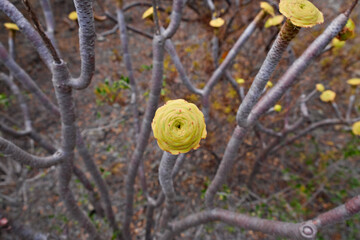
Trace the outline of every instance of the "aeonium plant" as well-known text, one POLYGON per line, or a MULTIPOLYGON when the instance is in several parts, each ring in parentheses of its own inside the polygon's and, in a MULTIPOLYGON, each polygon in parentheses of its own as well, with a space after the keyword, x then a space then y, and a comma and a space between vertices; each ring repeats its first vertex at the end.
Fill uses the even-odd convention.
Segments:
POLYGON ((207 132, 203 113, 197 108, 197 106, 182 99, 175 100, 170 100, 156 111, 152 124, 153 132, 158 144, 161 149, 175 155, 182 153, 185 153, 193 149, 197 149, 200 145, 200 140, 206 138, 207 132))
POLYGON ((206 138, 207 133, 204 115, 197 107, 197 106, 182 99, 168 100, 165 105, 157 109, 155 116, 152 122, 152 130, 159 146, 164 151, 159 168, 159 181, 163 192, 165 196, 166 205, 160 221, 161 228, 163 228, 174 214, 175 208, 174 204, 175 200, 175 192, 172 178, 172 172, 176 163, 179 154, 189 152, 190 150, 199 148, 201 139, 206 138))

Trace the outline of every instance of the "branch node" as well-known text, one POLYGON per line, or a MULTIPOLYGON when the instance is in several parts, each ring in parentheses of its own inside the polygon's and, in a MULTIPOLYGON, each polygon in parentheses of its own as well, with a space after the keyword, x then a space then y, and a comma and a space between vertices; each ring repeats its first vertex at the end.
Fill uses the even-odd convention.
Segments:
POLYGON ((301 225, 299 229, 300 231, 301 236, 305 239, 314 239, 316 236, 317 232, 317 228, 315 224, 314 225, 312 221, 307 221, 309 222, 306 222, 302 225, 301 225))

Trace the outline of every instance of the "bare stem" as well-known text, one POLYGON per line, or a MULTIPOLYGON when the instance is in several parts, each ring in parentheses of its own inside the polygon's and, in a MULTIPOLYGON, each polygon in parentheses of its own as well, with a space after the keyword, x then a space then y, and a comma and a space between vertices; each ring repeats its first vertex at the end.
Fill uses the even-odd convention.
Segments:
POLYGON ((160 35, 160 27, 159 20, 157 12, 157 0, 152 0, 153 12, 154 19, 155 25, 155 30, 156 28, 155 33, 156 35, 160 35))
POLYGON ((95 50, 94 52, 95 44, 95 35, 94 18, 93 13, 92 0, 74 0, 76 11, 78 16, 79 30, 79 40, 81 60, 81 75, 77 78, 72 78, 68 84, 73 88, 77 90, 85 89, 91 82, 94 73, 95 67, 95 50))
POLYGON ((40 24, 36 14, 35 13, 32 9, 32 7, 29 1, 27 0, 22 0, 27 11, 29 15, 32 20, 36 31, 38 32, 42 39, 45 45, 49 50, 50 54, 52 55, 53 59, 57 64, 61 63, 61 61, 52 43, 48 37, 45 33, 41 25, 40 24))
POLYGON ((165 199, 166 203, 161 220, 160 221, 160 228, 162 228, 166 227, 167 223, 171 218, 172 214, 175 210, 174 208, 175 196, 175 192, 173 183, 172 172, 176 162, 177 155, 173 155, 167 152, 164 152, 160 163, 159 170, 159 180, 162 190, 165 195, 165 199))
POLYGON ((265 60, 261 67, 252 84, 249 90, 239 108, 237 114, 237 122, 239 126, 246 127, 248 123, 247 119, 252 109, 255 105, 260 97, 265 87, 282 56, 291 40, 296 36, 300 29, 301 28, 294 26, 288 19, 281 29, 275 41, 267 55, 265 60))

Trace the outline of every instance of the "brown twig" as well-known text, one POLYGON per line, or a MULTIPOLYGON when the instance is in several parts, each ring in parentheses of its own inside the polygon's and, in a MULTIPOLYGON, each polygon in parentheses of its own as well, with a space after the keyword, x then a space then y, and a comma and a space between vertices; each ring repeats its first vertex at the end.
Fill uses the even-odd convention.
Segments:
POLYGON ((35 29, 39 34, 44 42, 44 43, 50 52, 52 56, 55 63, 59 64, 62 62, 61 61, 53 45, 50 40, 45 33, 41 25, 40 24, 36 14, 35 13, 32 9, 30 2, 27 0, 23 0, 23 3, 27 11, 28 15, 32 21, 33 22, 33 26, 35 29))

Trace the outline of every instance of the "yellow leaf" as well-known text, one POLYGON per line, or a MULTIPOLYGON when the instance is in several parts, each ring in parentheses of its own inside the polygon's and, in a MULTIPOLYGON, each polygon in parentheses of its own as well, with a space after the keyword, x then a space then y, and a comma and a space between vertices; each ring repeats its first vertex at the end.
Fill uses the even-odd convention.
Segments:
POLYGON ((269 3, 265 2, 261 2, 260 5, 261 8, 267 13, 272 16, 276 15, 275 14, 274 9, 269 3))
POLYGON ((13 23, 4 23, 5 28, 9 30, 14 30, 19 31, 19 29, 17 25, 13 23))
POLYGON ((218 18, 211 20, 209 23, 209 25, 215 28, 218 28, 224 25, 225 22, 224 19, 220 18, 218 18))
POLYGON ((144 13, 143 12, 142 19, 143 19, 147 18, 153 15, 154 10, 153 7, 148 8, 144 13))

